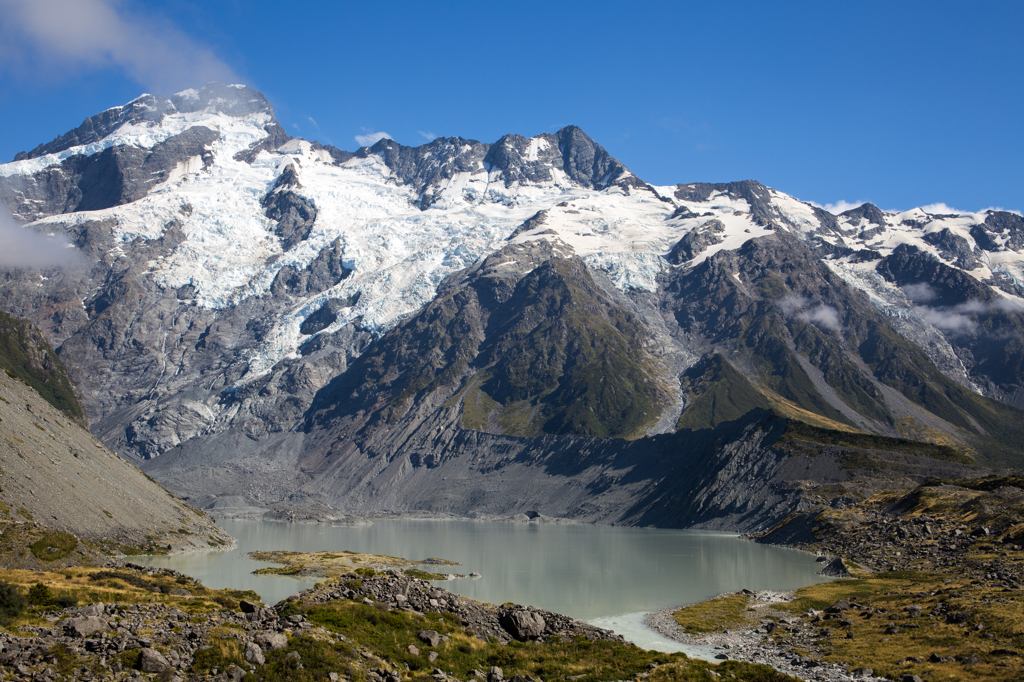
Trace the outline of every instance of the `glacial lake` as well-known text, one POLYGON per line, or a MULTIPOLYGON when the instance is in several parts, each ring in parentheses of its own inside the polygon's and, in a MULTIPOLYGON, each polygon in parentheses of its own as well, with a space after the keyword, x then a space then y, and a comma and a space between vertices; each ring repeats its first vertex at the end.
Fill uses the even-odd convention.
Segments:
POLYGON ((578 524, 537 524, 459 520, 402 520, 373 521, 372 525, 346 526, 243 520, 219 520, 219 524, 239 542, 236 550, 147 558, 139 563, 172 568, 198 578, 208 587, 253 589, 270 605, 314 584, 316 580, 252 575, 252 570, 272 564, 250 560, 245 553, 256 550, 349 551, 397 556, 413 560, 435 557, 458 562, 458 567, 434 567, 427 570, 465 574, 476 572, 482 576, 437 583, 449 591, 484 602, 528 604, 573 616, 616 631, 641 646, 666 650, 683 650, 640 625, 644 613, 707 599, 717 594, 744 589, 793 589, 827 580, 815 573, 822 565, 807 553, 757 544, 730 534, 578 524))

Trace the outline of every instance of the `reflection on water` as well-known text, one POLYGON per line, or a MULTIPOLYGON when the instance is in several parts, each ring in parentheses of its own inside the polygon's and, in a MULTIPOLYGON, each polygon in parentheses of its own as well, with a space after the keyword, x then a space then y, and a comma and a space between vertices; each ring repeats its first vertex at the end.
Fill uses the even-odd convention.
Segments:
POLYGON ((447 590, 489 603, 511 602, 529 604, 588 620, 643 612, 698 601, 720 593, 742 589, 791 589, 825 580, 814 573, 819 566, 809 554, 761 545, 726 534, 588 525, 551 525, 455 520, 388 520, 357 528, 256 521, 224 520, 219 524, 239 542, 235 551, 148 558, 146 564, 170 567, 201 579, 209 587, 249 588, 257 592, 270 604, 313 584, 313 580, 251 575, 252 570, 269 564, 249 560, 244 554, 253 550, 350 551, 406 557, 413 560, 436 557, 460 562, 454 573, 480 572, 480 579, 462 579, 441 583, 447 590))

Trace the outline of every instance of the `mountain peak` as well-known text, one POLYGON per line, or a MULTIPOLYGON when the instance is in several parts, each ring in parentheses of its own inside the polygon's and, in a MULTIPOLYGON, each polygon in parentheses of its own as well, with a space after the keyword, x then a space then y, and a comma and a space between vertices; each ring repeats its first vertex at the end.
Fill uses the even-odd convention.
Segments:
POLYGON ((57 137, 49 143, 41 144, 29 152, 21 152, 15 156, 14 161, 20 161, 62 152, 75 147, 97 143, 124 126, 158 126, 166 116, 177 113, 192 113, 204 111, 236 117, 242 117, 265 112, 274 123, 274 110, 262 94, 244 85, 226 85, 212 81, 199 89, 190 89, 175 94, 169 99, 157 95, 143 94, 124 105, 114 107, 86 119, 80 126, 57 137))

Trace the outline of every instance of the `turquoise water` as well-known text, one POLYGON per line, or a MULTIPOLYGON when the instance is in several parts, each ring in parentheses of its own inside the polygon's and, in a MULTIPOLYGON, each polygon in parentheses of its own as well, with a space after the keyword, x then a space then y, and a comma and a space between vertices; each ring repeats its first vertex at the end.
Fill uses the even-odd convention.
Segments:
POLYGON ((269 564, 250 560, 244 555, 253 550, 350 551, 398 556, 413 560, 437 557, 459 562, 461 566, 444 569, 456 573, 480 572, 481 578, 446 581, 440 585, 453 592, 485 602, 529 604, 591 621, 636 623, 641 613, 699 601, 721 593, 743 589, 791 589, 824 581, 815 573, 820 567, 811 555, 797 551, 761 545, 728 534, 576 524, 558 525, 450 520, 379 520, 368 526, 349 527, 224 519, 218 523, 239 542, 236 550, 146 559, 147 564, 170 567, 201 579, 206 586, 254 589, 270 604, 313 584, 313 580, 251 575, 252 570, 269 564))

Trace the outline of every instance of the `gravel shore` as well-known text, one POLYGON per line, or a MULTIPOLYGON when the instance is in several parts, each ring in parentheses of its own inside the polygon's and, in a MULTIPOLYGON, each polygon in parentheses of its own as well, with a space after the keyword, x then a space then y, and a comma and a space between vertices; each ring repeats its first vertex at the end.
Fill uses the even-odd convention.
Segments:
POLYGON ((651 613, 644 620, 645 625, 663 636, 690 646, 711 646, 717 652, 715 657, 720 660, 729 659, 769 665, 781 672, 812 682, 881 682, 889 678, 874 676, 870 669, 860 668, 851 669, 847 666, 822 662, 797 654, 790 647, 777 645, 766 631, 767 617, 774 616, 780 619, 777 627, 787 628, 805 651, 814 651, 813 631, 804 621, 809 619, 774 610, 774 605, 792 600, 794 592, 765 590, 751 594, 751 607, 755 609, 754 627, 726 630, 701 636, 688 635, 674 620, 673 614, 680 606, 651 613))

